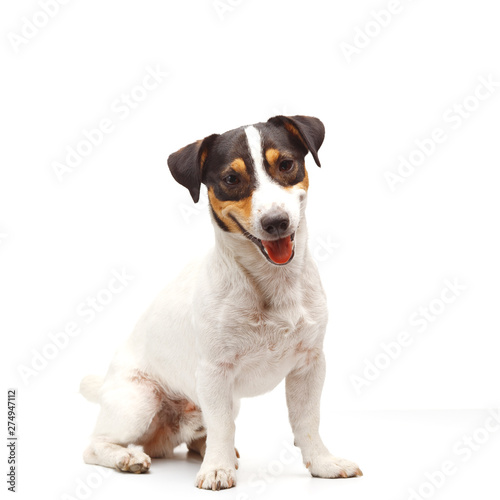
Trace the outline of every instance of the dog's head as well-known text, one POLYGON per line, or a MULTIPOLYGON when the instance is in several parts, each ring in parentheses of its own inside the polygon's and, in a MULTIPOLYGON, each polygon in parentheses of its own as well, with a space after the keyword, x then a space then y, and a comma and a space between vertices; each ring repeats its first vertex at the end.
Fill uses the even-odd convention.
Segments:
POLYGON ((201 183, 207 185, 209 202, 214 219, 221 230, 238 234, 250 240, 257 246, 268 261, 277 265, 287 264, 294 256, 294 237, 303 213, 308 185, 308 177, 304 159, 309 151, 319 167, 320 163, 317 153, 324 139, 324 126, 318 118, 303 116, 276 116, 265 122, 229 131, 223 134, 213 134, 174 153, 168 159, 168 165, 175 180, 187 188, 196 203, 199 198, 201 183))

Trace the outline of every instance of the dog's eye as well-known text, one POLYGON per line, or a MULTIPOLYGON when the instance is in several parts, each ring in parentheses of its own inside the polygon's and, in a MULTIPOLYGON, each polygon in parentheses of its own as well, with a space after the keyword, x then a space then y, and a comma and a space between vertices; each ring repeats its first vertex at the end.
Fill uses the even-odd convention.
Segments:
POLYGON ((240 182, 239 178, 235 175, 228 175, 223 179, 226 184, 229 185, 235 185, 239 183, 240 182))
POLYGON ((279 165, 279 170, 283 172, 287 172, 291 170, 294 164, 293 160, 282 160, 279 165))

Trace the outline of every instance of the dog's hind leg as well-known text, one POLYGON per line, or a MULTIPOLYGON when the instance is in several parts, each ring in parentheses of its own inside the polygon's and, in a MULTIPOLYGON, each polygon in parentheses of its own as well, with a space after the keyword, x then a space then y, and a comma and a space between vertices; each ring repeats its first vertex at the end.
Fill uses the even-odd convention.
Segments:
POLYGON ((112 468, 116 468, 124 472, 131 472, 138 473, 147 472, 151 465, 151 458, 143 452, 143 447, 130 445, 126 447, 108 442, 104 440, 94 439, 84 453, 84 461, 88 464, 99 465, 112 468))
MULTIPOLYGON (((161 423, 159 416, 164 402, 161 389, 152 381, 141 374, 136 373, 129 377, 107 380, 100 391, 100 399, 101 409, 91 441, 83 456, 85 463, 115 468, 124 471, 139 473, 148 471, 151 464, 151 459, 144 451, 152 436, 156 436, 161 423)), ((173 448, 168 433, 162 433, 163 438, 161 443, 155 442, 155 448, 156 456, 165 456, 172 452, 173 448)))

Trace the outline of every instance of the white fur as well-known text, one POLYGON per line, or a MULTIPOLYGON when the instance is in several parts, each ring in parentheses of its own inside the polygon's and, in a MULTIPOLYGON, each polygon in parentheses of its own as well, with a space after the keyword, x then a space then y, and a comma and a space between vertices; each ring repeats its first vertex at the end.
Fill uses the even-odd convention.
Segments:
POLYGON ((236 456, 234 446, 234 422, 241 398, 255 396, 269 391, 286 377, 287 402, 296 445, 301 448, 304 462, 313 475, 323 477, 344 477, 361 474, 356 464, 331 456, 319 437, 319 404, 325 369, 322 347, 327 321, 327 305, 316 266, 307 248, 307 230, 304 215, 305 190, 300 189, 287 191, 269 179, 263 167, 260 135, 255 127, 245 129, 257 171, 258 183, 254 196, 253 235, 259 236, 258 220, 260 214, 277 203, 289 213, 295 236, 295 258, 285 266, 276 266, 267 261, 255 244, 242 235, 224 232, 214 223, 216 246, 204 259, 190 265, 157 298, 139 321, 131 336, 117 352, 101 385, 95 377, 84 378, 81 391, 90 399, 101 401, 101 410, 90 446, 83 455, 86 462, 137 472, 149 470, 149 457, 139 448, 126 448, 142 444, 145 438, 164 426, 166 402, 182 399, 194 403, 199 409, 182 412, 179 426, 173 430, 156 454, 163 456, 171 455, 173 448, 183 442, 205 456, 195 482, 198 487, 209 489, 227 488, 236 484, 236 456), (202 437, 207 433, 206 448, 202 437))
POLYGON ((290 220, 289 230, 287 231, 287 235, 295 232, 298 226, 305 207, 301 206, 301 202, 305 200, 306 190, 296 187, 288 190, 284 189, 269 176, 264 167, 263 161, 262 140, 259 132, 255 126, 247 126, 245 130, 250 151, 254 164, 256 172, 256 188, 252 197, 252 210, 251 231, 253 235, 260 239, 267 239, 268 235, 264 233, 260 222, 262 217, 275 208, 283 209, 288 215, 290 220))

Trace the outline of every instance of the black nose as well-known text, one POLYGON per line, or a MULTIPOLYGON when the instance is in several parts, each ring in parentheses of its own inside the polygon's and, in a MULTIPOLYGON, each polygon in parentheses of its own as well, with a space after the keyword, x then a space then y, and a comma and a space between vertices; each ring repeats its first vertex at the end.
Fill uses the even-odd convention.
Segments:
POLYGON ((282 211, 271 213, 265 216, 261 220, 261 224, 264 231, 270 235, 276 236, 286 231, 289 226, 290 221, 288 215, 282 211))

